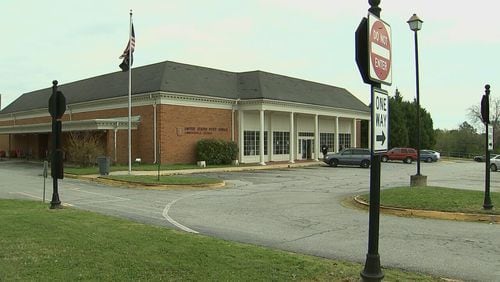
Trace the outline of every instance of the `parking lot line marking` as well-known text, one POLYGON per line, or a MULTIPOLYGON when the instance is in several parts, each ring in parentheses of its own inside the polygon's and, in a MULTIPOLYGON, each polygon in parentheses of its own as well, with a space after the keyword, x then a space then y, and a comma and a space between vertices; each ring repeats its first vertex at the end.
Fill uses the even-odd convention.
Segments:
POLYGON ((37 200, 41 200, 43 199, 42 197, 33 195, 28 193, 22 192, 10 192, 8 193, 14 194, 18 194, 32 198, 39 199, 37 200))
MULTIPOLYGON (((43 200, 43 198, 38 196, 33 195, 28 193, 22 192, 10 192, 8 193, 14 194, 18 194, 32 198, 39 200, 43 200)), ((73 205, 68 203, 62 203, 63 206, 72 207, 73 207, 73 205)))
POLYGON ((121 199, 104 200, 90 201, 86 201, 88 202, 82 201, 78 202, 78 204, 83 205, 90 205, 99 203, 103 203, 120 202, 128 201, 131 199, 119 198, 121 199))
POLYGON ((93 192, 77 189, 71 189, 74 191, 84 193, 96 195, 108 197, 112 197, 121 200, 129 200, 131 199, 121 197, 108 194, 103 193, 93 192))
POLYGON ((172 224, 184 231, 196 234, 198 234, 200 233, 196 231, 179 223, 173 219, 168 215, 169 210, 173 204, 174 204, 178 201, 184 198, 185 197, 181 197, 167 204, 164 209, 162 214, 165 219, 172 224))

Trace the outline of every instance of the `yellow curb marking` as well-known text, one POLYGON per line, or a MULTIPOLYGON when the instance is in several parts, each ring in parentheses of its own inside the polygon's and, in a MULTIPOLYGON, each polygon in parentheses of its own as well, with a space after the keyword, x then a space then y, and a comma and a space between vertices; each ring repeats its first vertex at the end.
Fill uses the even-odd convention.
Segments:
MULTIPOLYGON (((495 223, 500 223, 500 216, 496 215, 482 214, 474 214, 454 212, 433 211, 427 210, 409 209, 392 207, 382 206, 381 204, 380 209, 382 212, 399 216, 403 216, 412 217, 410 216, 429 218, 450 220, 469 221, 477 221, 495 223)), ((354 197, 354 201, 359 204, 363 206, 369 206, 369 203, 363 201, 358 195, 354 197)))

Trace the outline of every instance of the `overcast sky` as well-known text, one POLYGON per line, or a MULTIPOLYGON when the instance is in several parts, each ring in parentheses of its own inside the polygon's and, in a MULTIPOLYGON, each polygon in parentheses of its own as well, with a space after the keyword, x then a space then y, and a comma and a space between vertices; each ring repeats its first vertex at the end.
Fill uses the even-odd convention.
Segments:
MULTIPOLYGON (((25 92, 49 87, 55 78, 62 84, 119 70, 119 58, 128 40, 129 9, 133 9, 133 18, 136 36, 135 67, 167 60, 236 72, 255 70, 261 70, 346 88, 366 104, 370 103, 369 86, 363 83, 355 63, 354 46, 354 33, 362 17, 367 16, 368 0, 182 0, 141 0, 137 1, 99 0, 74 1, 62 0, 2 0, 0 4, 2 35, 0 58, 0 90, 3 108, 25 92)), ((416 1, 394 0, 382 0, 380 5, 382 9, 381 18, 392 26, 393 85, 384 87, 392 96, 398 87, 405 100, 412 101, 415 97, 414 35, 406 22, 414 12, 424 21, 422 30, 418 32, 420 63, 420 104, 431 113, 435 128, 452 129, 467 120, 467 108, 480 102, 486 83, 490 84, 492 97, 500 95, 499 55, 500 47, 500 30, 498 26, 498 12, 500 5, 496 0, 459 1, 443 0, 422 0, 416 1)))

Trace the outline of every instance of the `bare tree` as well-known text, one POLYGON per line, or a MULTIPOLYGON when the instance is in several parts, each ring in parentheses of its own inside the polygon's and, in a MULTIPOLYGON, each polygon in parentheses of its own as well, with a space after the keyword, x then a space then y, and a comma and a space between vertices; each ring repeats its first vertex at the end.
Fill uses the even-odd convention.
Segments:
POLYGON ((71 132, 68 137, 68 143, 66 149, 67 152, 71 161, 83 167, 91 166, 95 163, 96 157, 104 153, 104 145, 102 141, 104 136, 103 132, 91 131, 81 131, 79 132, 71 132))
MULTIPOLYGON (((475 127, 479 129, 479 131, 484 131, 484 128, 481 115, 480 104, 471 106, 467 110, 467 115, 471 124, 475 127)), ((500 98, 493 98, 492 99, 490 95, 490 121, 494 128, 495 133, 499 127, 500 117, 500 98)))
MULTIPOLYGON (((499 152, 499 150, 495 148, 500 148, 500 104, 500 98, 493 98, 492 99, 490 95, 490 122, 493 127, 494 149, 495 152, 499 152)), ((478 129, 478 132, 485 132, 485 127, 483 124, 481 114, 480 105, 474 105, 469 107, 467 111, 467 115, 471 123, 474 127, 478 129)))

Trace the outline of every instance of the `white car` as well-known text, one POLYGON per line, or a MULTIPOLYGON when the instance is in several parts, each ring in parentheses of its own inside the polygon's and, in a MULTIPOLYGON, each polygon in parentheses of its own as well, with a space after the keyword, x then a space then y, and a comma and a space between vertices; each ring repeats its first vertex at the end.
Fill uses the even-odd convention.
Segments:
POLYGON ((493 171, 497 171, 500 167, 500 155, 498 155, 494 156, 494 157, 490 159, 490 170, 493 171))
POLYGON ((440 153, 436 151, 432 150, 424 149, 422 151, 421 149, 421 153, 423 151, 427 151, 429 153, 435 155, 436 159, 436 161, 440 159, 440 153))

